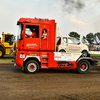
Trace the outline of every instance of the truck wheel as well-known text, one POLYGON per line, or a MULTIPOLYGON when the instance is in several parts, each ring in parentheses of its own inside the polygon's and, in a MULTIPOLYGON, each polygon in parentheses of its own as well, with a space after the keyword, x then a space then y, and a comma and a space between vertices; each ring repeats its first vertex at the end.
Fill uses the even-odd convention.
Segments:
POLYGON ((36 61, 32 60, 30 61, 28 61, 25 65, 25 71, 28 73, 33 74, 31 73, 36 73, 39 69, 39 65, 36 61))
POLYGON ((87 57, 88 56, 88 52, 87 51, 83 51, 82 53, 82 57, 87 57))
POLYGON ((4 55, 4 52, 1 48, 0 50, 0 57, 1 59, 4 55))
POLYGON ((77 70, 80 74, 84 74, 89 72, 90 68, 91 65, 90 65, 89 61, 85 60, 83 60, 79 61, 79 63, 77 65, 77 70))
POLYGON ((58 52, 67 52, 63 49, 62 49, 58 52))

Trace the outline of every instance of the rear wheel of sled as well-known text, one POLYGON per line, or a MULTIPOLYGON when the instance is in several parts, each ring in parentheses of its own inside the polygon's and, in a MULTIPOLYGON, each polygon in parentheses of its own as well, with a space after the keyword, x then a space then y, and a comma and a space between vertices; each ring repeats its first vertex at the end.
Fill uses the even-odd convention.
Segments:
POLYGON ((82 60, 78 62, 77 66, 77 70, 80 74, 84 74, 89 72, 90 68, 90 66, 91 66, 89 61, 85 60, 82 60))
POLYGON ((87 51, 83 51, 82 53, 82 57, 87 57, 88 56, 88 52, 87 51))
POLYGON ((67 52, 63 49, 62 49, 60 50, 58 51, 60 52, 67 52))
POLYGON ((29 61, 25 64, 25 70, 26 72, 31 74, 35 73, 39 70, 39 66, 38 62, 37 62, 33 60, 29 61))

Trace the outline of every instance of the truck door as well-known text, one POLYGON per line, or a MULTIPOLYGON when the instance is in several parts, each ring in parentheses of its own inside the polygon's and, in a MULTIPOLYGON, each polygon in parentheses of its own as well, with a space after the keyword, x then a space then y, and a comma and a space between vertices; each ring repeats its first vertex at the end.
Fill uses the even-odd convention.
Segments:
MULTIPOLYGON (((49 46, 50 42, 49 29, 49 25, 41 25, 40 34, 41 35, 40 38, 41 36, 40 41, 40 50, 49 50, 50 48, 50 44, 49 46)), ((51 36, 51 38, 52 38, 52 37, 51 36)))
POLYGON ((27 23, 25 31, 24 45, 24 50, 29 50, 27 51, 31 50, 29 51, 35 50, 39 50, 40 45, 39 34, 39 25, 31 25, 33 24, 29 25, 27 23))
POLYGON ((81 52, 81 46, 79 41, 75 38, 69 37, 68 40, 67 48, 67 52, 81 52))

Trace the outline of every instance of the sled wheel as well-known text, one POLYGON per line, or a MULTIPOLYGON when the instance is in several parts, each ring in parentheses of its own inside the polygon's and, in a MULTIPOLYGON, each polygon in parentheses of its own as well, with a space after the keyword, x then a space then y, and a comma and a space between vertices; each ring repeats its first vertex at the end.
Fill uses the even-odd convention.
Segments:
POLYGON ((58 52, 67 52, 63 49, 62 49, 58 52))
POLYGON ((89 72, 90 68, 90 64, 89 61, 85 60, 81 60, 81 62, 80 60, 77 66, 77 70, 80 74, 84 74, 89 72))
POLYGON ((37 62, 33 60, 29 61, 28 61, 25 66, 25 71, 28 73, 32 73, 30 74, 35 73, 39 70, 39 66, 38 62, 37 62))
POLYGON ((0 57, 1 59, 4 55, 4 52, 1 48, 0 50, 0 57))
POLYGON ((82 54, 83 57, 87 57, 88 56, 88 52, 87 51, 83 51, 82 54))

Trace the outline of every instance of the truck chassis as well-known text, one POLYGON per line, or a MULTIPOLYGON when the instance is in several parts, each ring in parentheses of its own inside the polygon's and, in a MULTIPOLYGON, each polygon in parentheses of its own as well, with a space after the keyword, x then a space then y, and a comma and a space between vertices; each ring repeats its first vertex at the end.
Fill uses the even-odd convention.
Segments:
POLYGON ((96 65, 97 63, 98 62, 94 60, 90 57, 82 57, 81 53, 69 53, 53 52, 55 53, 49 52, 50 53, 46 52, 34 52, 26 53, 24 52, 22 53, 18 51, 17 54, 17 58, 20 58, 16 60, 17 66, 17 67, 21 67, 22 69, 23 70, 28 73, 34 73, 38 72, 39 69, 52 69, 67 70, 77 70, 78 73, 84 74, 89 72, 91 65, 96 65), (26 54, 28 55, 25 55, 26 54))

